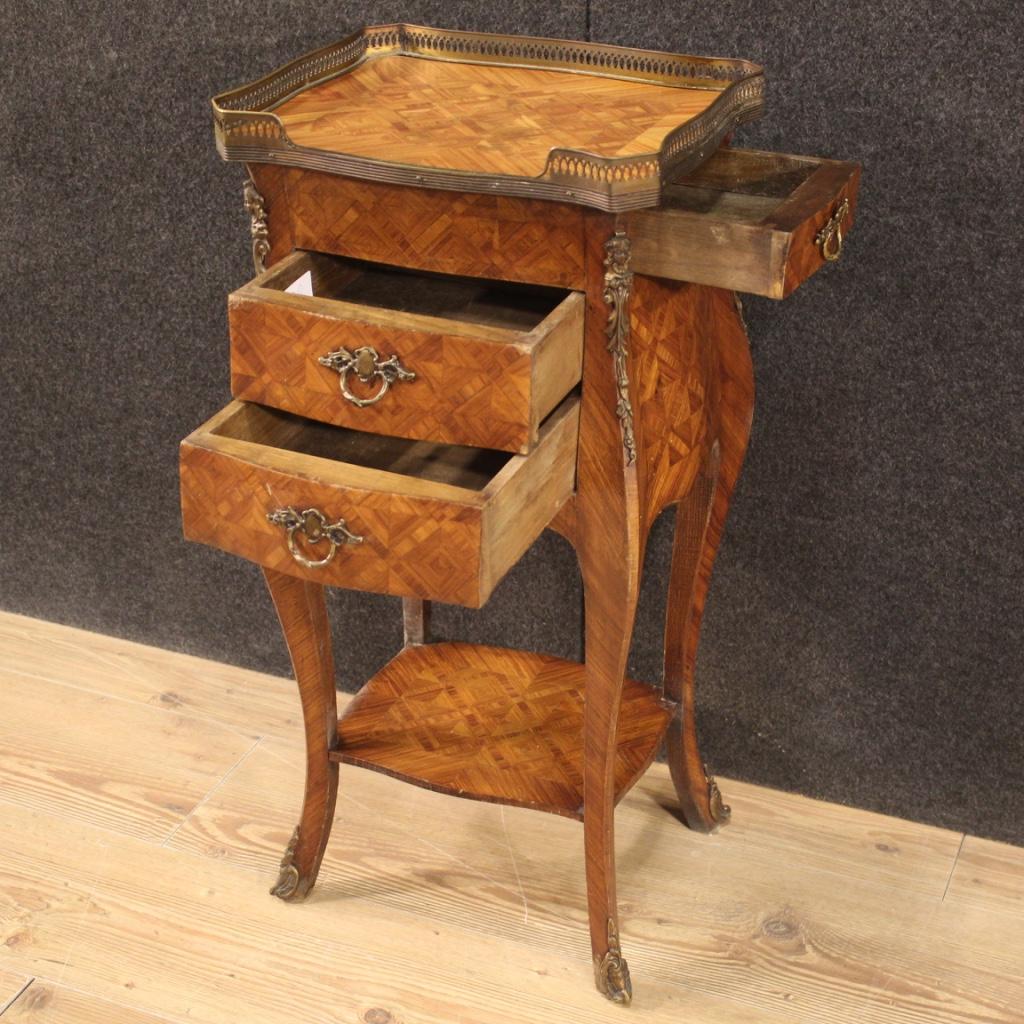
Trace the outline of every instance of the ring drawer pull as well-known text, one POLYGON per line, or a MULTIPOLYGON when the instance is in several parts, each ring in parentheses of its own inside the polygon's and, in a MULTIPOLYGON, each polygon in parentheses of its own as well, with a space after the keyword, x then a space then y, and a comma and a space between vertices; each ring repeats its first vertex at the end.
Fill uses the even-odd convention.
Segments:
POLYGON ((340 373, 340 392, 350 402, 360 408, 374 404, 381 400, 395 381, 415 381, 416 374, 402 366, 398 356, 394 355, 382 360, 374 348, 368 346, 359 348, 352 352, 342 347, 319 358, 319 363, 340 373), (377 393, 370 398, 362 399, 353 394, 348 386, 348 374, 353 371, 364 384, 368 384, 376 378, 380 378, 381 386, 377 393))
POLYGON ((295 561, 306 568, 313 569, 323 567, 331 562, 339 546, 345 544, 361 544, 364 538, 349 531, 345 519, 340 519, 333 523, 328 523, 327 517, 316 508, 310 508, 300 512, 290 506, 273 511, 267 514, 268 521, 287 530, 287 542, 290 553, 295 561), (307 559, 298 548, 296 536, 300 531, 310 544, 316 544, 325 540, 331 545, 325 557, 319 560, 307 559))
POLYGON ((822 256, 826 261, 833 262, 840 258, 843 242, 842 224, 849 211, 849 198, 844 198, 827 222, 815 237, 815 242, 820 248, 822 256))

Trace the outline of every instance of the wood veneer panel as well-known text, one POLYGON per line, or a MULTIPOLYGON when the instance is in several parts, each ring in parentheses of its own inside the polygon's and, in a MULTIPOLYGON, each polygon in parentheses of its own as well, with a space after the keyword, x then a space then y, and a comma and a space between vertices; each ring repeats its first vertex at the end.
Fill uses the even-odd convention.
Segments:
MULTIPOLYGON (((582 819, 584 666, 542 654, 460 643, 442 643, 405 648, 355 696, 339 723, 339 747, 331 753, 332 759, 373 769, 431 789, 469 798, 528 807, 582 819)), ((670 715, 653 689, 628 680, 623 689, 623 715, 618 734, 615 776, 616 799, 620 799, 652 761, 670 715)))
MULTIPOLYGON (((268 568, 328 585, 480 607, 511 563, 509 559, 535 539, 550 518, 573 491, 579 403, 570 397, 547 419, 534 452, 527 456, 396 439, 330 427, 246 403, 233 402, 182 443, 180 463, 184 535, 249 559, 268 568), (267 520, 268 513, 289 506, 301 511, 315 506, 331 521, 342 518, 363 543, 341 546, 330 563, 318 568, 303 567, 291 556, 283 528, 267 520), (506 514, 523 495, 535 495, 536 505, 513 516, 506 514)), ((307 557, 322 558, 326 553, 324 544, 307 557)))
POLYGON ((538 176, 544 171, 549 151, 555 147, 581 150, 608 158, 644 155, 658 151, 666 135, 707 108, 720 94, 716 90, 667 86, 517 66, 495 66, 384 56, 303 92, 274 109, 296 145, 407 164, 496 174, 538 176))
MULTIPOLYGON (((528 286, 400 271, 299 251, 229 297, 233 394, 237 397, 360 431, 524 453, 537 441, 539 424, 580 378, 584 300, 577 294, 528 286), (338 372, 320 363, 320 358, 342 349, 352 352, 370 346, 385 360, 395 356, 414 379, 395 381, 379 401, 360 407, 342 396, 338 372), (314 296, 284 290, 305 272, 314 275, 314 296), (318 281, 339 267, 347 272, 328 285, 318 281)), ((346 375, 347 388, 360 398, 371 398, 383 388, 379 377, 363 385, 354 371, 346 375)))
POLYGON ((583 287, 583 209, 572 205, 517 197, 451 192, 361 181, 304 169, 289 169, 286 173, 294 243, 296 247, 419 269, 577 289, 583 287))

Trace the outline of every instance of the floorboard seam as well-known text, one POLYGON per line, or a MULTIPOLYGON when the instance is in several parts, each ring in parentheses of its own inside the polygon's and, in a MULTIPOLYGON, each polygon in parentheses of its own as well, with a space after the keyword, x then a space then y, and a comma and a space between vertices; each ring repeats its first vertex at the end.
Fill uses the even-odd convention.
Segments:
POLYGON ((189 820, 217 793, 235 772, 262 743, 264 737, 258 737, 251 747, 246 750, 227 771, 207 792, 159 845, 163 848, 168 849, 168 845, 189 820))
POLYGON ((965 832, 961 837, 960 843, 953 861, 943 894, 939 903, 944 903, 947 895, 967 836, 965 832))
POLYGON ((164 1021, 168 1024, 181 1024, 180 1019, 168 1016, 157 1011, 140 1006, 108 998, 79 987, 58 982, 45 976, 38 976, 35 981, 52 985, 57 989, 83 996, 88 999, 103 1003, 143 1015, 154 1020, 164 1021))
POLYGON ((34 977, 29 977, 22 987, 5 1003, 0 1008, 0 1018, 20 999, 33 983, 37 979, 34 977))

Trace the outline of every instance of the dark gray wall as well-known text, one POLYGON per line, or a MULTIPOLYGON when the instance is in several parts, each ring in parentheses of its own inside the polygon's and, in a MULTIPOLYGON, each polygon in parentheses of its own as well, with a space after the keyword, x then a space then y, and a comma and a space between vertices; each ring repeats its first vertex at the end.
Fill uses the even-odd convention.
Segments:
MULTIPOLYGON (((1016 40, 1024 36, 1020 4, 800 2, 775 8, 751 2, 402 3, 135 5, 129 11, 94 0, 72 5, 4 4, 0 110, 3 425, 0 607, 283 674, 288 662, 256 568, 179 539, 176 442, 228 399, 225 295, 250 274, 239 167, 219 164, 212 145, 208 96, 354 28, 363 18, 581 37, 668 49, 749 57, 766 64, 770 89, 766 119, 741 131, 738 143, 864 162, 859 224, 838 267, 826 269, 787 302, 746 301, 759 387, 754 437, 712 590, 700 662, 703 743, 711 767, 724 774, 1011 840, 1024 841, 1022 641, 1020 262, 1021 96, 1016 40)), ((441 607, 436 625, 445 634, 579 655, 579 582, 572 553, 561 540, 545 535, 479 614, 441 607)), ((384 661, 400 640, 398 601, 335 592, 342 683, 351 689, 384 661)), ((631 671, 656 679, 670 530, 662 521, 652 542, 631 671)))

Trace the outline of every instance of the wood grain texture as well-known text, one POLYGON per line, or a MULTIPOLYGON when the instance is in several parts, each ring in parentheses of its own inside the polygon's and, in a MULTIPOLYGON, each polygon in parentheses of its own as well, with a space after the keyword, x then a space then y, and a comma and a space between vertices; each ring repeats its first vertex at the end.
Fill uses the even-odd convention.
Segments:
POLYGON ((853 225, 861 170, 858 164, 723 147, 694 173, 665 187, 665 199, 658 209, 637 211, 627 215, 628 231, 634 243, 634 267, 638 273, 714 286, 778 299, 786 297, 825 263, 815 236, 844 199, 849 199, 850 209, 843 223, 844 236, 853 225))
MULTIPOLYGON (((587 1023, 621 1020, 621 1012, 588 992, 583 940, 578 826, 558 817, 452 799, 373 774, 354 772, 338 803, 338 824, 314 898, 297 908, 267 897, 302 788, 302 727, 293 721, 288 738, 262 742, 197 808, 164 848, 55 815, 0 803, 0 971, 82 992, 81 1019, 146 1024, 148 1016, 207 1024, 276 1024, 289 1019, 378 1020, 531 1024, 564 1018, 587 1023), (108 1017, 89 1017, 95 1000, 112 1000, 108 1017)), ((731 781, 735 822, 718 836, 683 831, 663 810, 676 800, 666 767, 656 764, 618 806, 617 820, 623 882, 624 942, 642 979, 634 1011, 657 1023, 693 1019, 718 1024, 922 1024, 1020 1024, 1024 990, 1017 952, 1024 944, 1020 914, 1004 911, 994 890, 986 906, 943 897, 961 839, 959 834, 731 781)), ((109 725, 136 728, 121 712, 137 704, 114 660, 145 667, 139 693, 176 691, 180 709, 156 702, 154 711, 202 726, 210 679, 232 679, 240 694, 261 693, 268 677, 165 652, 0 613, 6 667, 17 671, 64 672, 74 687, 110 687, 109 701, 93 712, 109 725)), ((250 733, 262 727, 265 704, 237 699, 229 720, 250 733)), ((168 770, 177 756, 163 731, 151 730, 150 756, 168 770)), ((1001 857, 998 872, 1009 884, 1014 860, 1001 857)), ((280 690, 294 703, 293 684, 279 680, 280 690)), ((92 716, 76 721, 85 734, 93 728, 92 716)))
POLYGON ((55 813, 69 820, 91 820, 114 832, 152 840, 165 840, 226 773, 254 746, 254 739, 211 722, 192 722, 154 707, 117 700, 106 695, 14 672, 5 666, 0 669, 3 708, 0 717, 0 799, 2 803, 55 813), (158 740, 170 756, 168 765, 153 759, 150 748, 158 740), (91 723, 87 732, 79 726, 84 719, 91 723))
MULTIPOLYGON (((318 582, 359 590, 446 601, 478 607, 521 552, 545 527, 535 516, 503 516, 500 509, 523 493, 538 495, 538 507, 550 517, 573 490, 578 403, 569 399, 546 423, 538 445, 529 456, 510 456, 494 478, 498 486, 480 491, 408 475, 310 455, 319 436, 307 423, 277 419, 256 407, 234 403, 181 444, 182 511, 186 537, 216 546, 269 568, 318 582), (359 545, 345 545, 327 567, 307 569, 292 559, 283 529, 267 520, 268 512, 287 506, 303 509, 315 506, 332 520, 343 516, 350 530, 365 539, 359 545), (299 453, 277 446, 294 443, 299 453), (262 442, 227 435, 233 432, 262 442)), ((482 456, 475 448, 459 451, 427 446, 420 449, 400 448, 396 465, 444 462, 446 455, 469 462, 457 464, 455 480, 462 480, 482 456)), ((367 450, 367 435, 329 433, 326 444, 351 443, 354 456, 367 450)))
POLYGON ((292 232, 295 247, 417 269, 575 289, 583 287, 583 212, 580 207, 546 201, 415 188, 359 181, 316 171, 289 169, 286 174, 292 232))
MULTIPOLYGON (((387 435, 526 453, 536 442, 540 423, 580 379, 583 298, 572 293, 531 328, 514 329, 434 316, 411 316, 405 294, 412 285, 395 274, 390 309, 361 305, 338 291, 339 301, 295 295, 271 288, 268 278, 280 272, 297 277, 308 260, 307 254, 296 254, 229 298, 232 394, 237 398, 258 402, 332 424, 387 435), (380 401, 360 408, 342 396, 338 373, 318 360, 342 347, 350 352, 362 347, 373 347, 383 360, 397 355, 403 368, 415 374, 414 381, 396 381, 380 401)), ((349 389, 360 398, 370 398, 381 389, 380 379, 362 385, 354 371, 346 376, 349 389)), ((480 289, 492 306, 501 300, 492 290, 480 289)), ((444 279, 425 278, 423 286, 442 287, 444 279)), ((507 302, 530 302, 534 297, 509 295, 507 302)))
POLYGON ((7 671, 32 680, 67 685, 111 699, 131 702, 231 729, 255 741, 259 736, 290 737, 300 728, 301 715, 294 698, 294 684, 276 677, 179 653, 169 660, 163 651, 149 646, 8 613, 0 613, 0 662, 7 671))
MULTIPOLYGON (((612 312, 606 300, 607 245, 617 225, 612 217, 592 215, 587 218, 587 312, 576 506, 576 547, 583 581, 585 613, 586 706, 584 724, 584 850, 591 949, 596 966, 612 951, 611 935, 619 932, 615 869, 614 798, 615 753, 623 683, 639 589, 641 553, 639 501, 636 466, 627 462, 618 408, 615 366, 609 348, 608 329, 612 312)), ((606 984, 606 994, 622 1002, 630 1001, 628 978, 612 980, 606 971, 597 971, 598 985, 606 984)), ((628 322, 628 307, 617 310, 628 322)))
MULTIPOLYGON (((293 1020, 369 1021, 388 1020, 446 1024, 458 1019, 486 1024, 543 1024, 557 1011, 586 1024, 610 1020, 605 1009, 579 981, 579 968, 566 957, 456 928, 438 929, 423 919, 358 899, 345 902, 346 927, 339 930, 337 902, 313 900, 298 908, 267 898, 246 902, 255 876, 219 863, 18 811, 0 821, 0 890, 18 917, 3 928, 9 957, 46 981, 59 972, 61 983, 116 1002, 128 991, 135 1007, 166 1017, 208 1024, 273 1024, 293 1020)), ((671 985, 651 984, 653 1020, 662 1024, 678 1021, 687 993, 671 985)), ((724 1023, 733 1004, 697 996, 694 1005, 719 1009, 710 1019, 724 1023)))
POLYGON ((707 832, 728 820, 728 812, 712 779, 708 779, 698 743, 695 715, 695 667, 703 610, 730 500, 743 462, 753 413, 753 372, 745 329, 734 295, 726 290, 637 276, 631 303, 632 323, 631 343, 639 414, 637 423, 639 483, 642 513, 642 544, 657 517, 668 504, 679 504, 666 613, 664 691, 677 710, 668 732, 668 757, 683 813, 689 826, 707 832))
POLYGON ((551 148, 570 148, 612 158, 657 153, 667 133, 704 111, 719 95, 718 90, 680 88, 540 69, 417 59, 403 56, 384 56, 290 98, 275 110, 293 142, 301 146, 426 167, 527 176, 542 175, 551 148))
MULTIPOLYGON (((523 806, 576 818, 583 818, 583 764, 584 666, 540 654, 467 644, 441 643, 404 649, 355 696, 338 725, 338 745, 331 755, 334 760, 372 768, 431 789, 487 801, 523 806)), ((624 724, 617 734, 614 773, 614 800, 620 800, 655 757, 669 715, 651 688, 631 681, 624 685, 624 724)))
POLYGON ((277 612, 291 659, 302 705, 306 754, 305 788, 299 822, 284 857, 274 895, 289 901, 302 901, 314 885, 332 828, 337 797, 338 771, 328 755, 337 742, 337 712, 336 681, 331 646, 323 640, 331 635, 323 586, 265 569, 264 578, 277 612))
POLYGON ((0 968, 0 1016, 3 1016, 10 1006, 15 1003, 31 982, 30 977, 10 972, 0 968))
MULTIPOLYGON (((92 995, 48 981, 36 980, 3 1016, 6 1024, 11 1021, 21 1024, 166 1024, 171 1018, 151 1014, 120 1003, 98 998, 92 995)), ((132 993, 128 992, 124 996, 130 1001, 132 993)))
POLYGON ((1024 910, 1024 849, 1006 844, 971 836, 965 836, 946 893, 946 900, 953 904, 960 903, 986 910, 1021 915, 1024 910))

